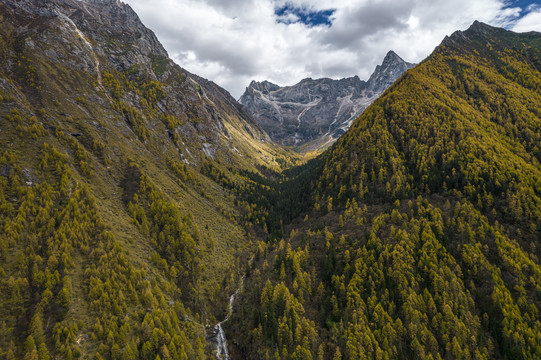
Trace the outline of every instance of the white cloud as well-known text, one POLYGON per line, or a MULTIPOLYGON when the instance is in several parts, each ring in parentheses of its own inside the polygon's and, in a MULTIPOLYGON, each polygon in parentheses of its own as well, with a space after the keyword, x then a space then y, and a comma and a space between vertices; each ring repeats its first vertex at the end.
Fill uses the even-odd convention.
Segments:
POLYGON ((537 8, 532 10, 532 11, 519 20, 517 22, 513 27, 513 31, 520 32, 536 31, 541 32, 541 8, 537 8))
MULTIPOLYGON (((387 51, 392 49, 407 61, 418 62, 425 58, 443 38, 456 30, 465 30, 475 19, 497 26, 512 27, 521 9, 505 7, 507 0, 400 0, 227 0, 123 0, 133 7, 146 25, 154 31, 173 59, 187 70, 214 81, 229 90, 237 99, 252 79, 269 80, 281 85, 291 85, 306 77, 328 77, 337 78, 358 75, 363 79, 367 79, 377 64, 381 62, 387 51), (333 27, 315 27, 309 28, 298 23, 288 25, 276 22, 273 9, 286 3, 314 10, 335 9, 333 27)), ((521 31, 539 29, 541 22, 541 12, 534 10, 515 25, 514 29, 521 31)))

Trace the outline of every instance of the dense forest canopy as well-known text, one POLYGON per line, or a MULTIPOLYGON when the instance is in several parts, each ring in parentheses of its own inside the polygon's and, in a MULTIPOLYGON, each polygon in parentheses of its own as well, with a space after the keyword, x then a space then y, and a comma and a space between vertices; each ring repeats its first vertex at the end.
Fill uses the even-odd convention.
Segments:
POLYGON ((287 227, 283 239, 259 243, 255 261, 249 270, 248 285, 229 330, 234 334, 236 350, 245 358, 296 359, 486 358, 533 359, 541 357, 541 325, 540 316, 541 274, 539 242, 541 235, 541 34, 516 34, 475 22, 470 29, 445 39, 429 58, 405 75, 359 117, 350 130, 321 159, 321 170, 312 172, 312 204, 307 206, 306 216, 287 227))
POLYGON ((242 283, 230 319, 223 323, 231 358, 238 359, 536 359, 541 358, 541 245, 541 34, 517 34, 478 23, 445 39, 433 54, 390 87, 327 152, 307 162, 272 143, 223 89, 172 64, 151 33, 128 11, 115 3, 64 1, 59 10, 74 9, 72 23, 46 10, 0 4, 0 111, 0 359, 203 359, 215 357, 216 324, 226 318, 230 297, 242 283), (106 6, 118 28, 93 24, 93 6, 106 6), (136 45, 134 27, 149 45, 149 54, 136 45), (77 52, 80 64, 65 60, 77 52), (93 37, 83 38, 77 26, 93 37), (129 67, 134 57, 142 63, 129 67))

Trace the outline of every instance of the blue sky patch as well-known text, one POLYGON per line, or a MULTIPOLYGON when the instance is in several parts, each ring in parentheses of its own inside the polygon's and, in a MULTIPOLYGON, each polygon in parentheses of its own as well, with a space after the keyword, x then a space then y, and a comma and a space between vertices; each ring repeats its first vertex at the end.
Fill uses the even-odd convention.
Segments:
POLYGON ((276 22, 287 24, 302 23, 308 27, 323 26, 332 26, 332 15, 335 13, 336 9, 317 10, 296 6, 290 3, 287 3, 283 6, 275 8, 276 22))
POLYGON ((524 15, 530 11, 534 8, 541 7, 541 3, 539 1, 523 0, 512 0, 514 1, 510 1, 507 3, 508 7, 520 7, 522 10, 521 15, 524 15))

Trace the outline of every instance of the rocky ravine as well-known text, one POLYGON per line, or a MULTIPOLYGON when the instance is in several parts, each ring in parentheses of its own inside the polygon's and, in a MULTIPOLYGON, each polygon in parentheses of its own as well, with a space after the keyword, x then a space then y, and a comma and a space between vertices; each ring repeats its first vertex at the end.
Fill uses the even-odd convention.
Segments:
POLYGON ((319 148, 331 143, 346 131, 356 117, 406 71, 414 66, 400 58, 396 53, 390 50, 385 57, 382 64, 378 65, 368 81, 361 81, 358 76, 337 80, 327 78, 319 79, 305 79, 293 86, 281 87, 267 81, 260 82, 252 81, 239 101, 245 106, 247 110, 270 136, 276 142, 286 146, 294 146, 301 151, 307 151, 319 148))

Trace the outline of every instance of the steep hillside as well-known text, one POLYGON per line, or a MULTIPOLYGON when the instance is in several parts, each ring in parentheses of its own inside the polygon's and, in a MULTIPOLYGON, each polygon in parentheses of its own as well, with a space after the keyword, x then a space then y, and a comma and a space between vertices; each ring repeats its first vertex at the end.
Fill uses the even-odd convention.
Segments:
POLYGON ((150 29, 145 28, 131 8, 119 1, 91 0, 1 1, 0 7, 0 358, 93 358, 127 359, 138 358, 209 358, 214 350, 205 340, 214 332, 204 326, 225 318, 229 296, 237 289, 242 267, 250 257, 254 232, 249 226, 248 213, 219 182, 226 177, 239 188, 264 167, 278 170, 295 159, 276 146, 225 89, 175 66, 150 29))
POLYGON ((322 170, 312 175, 312 210, 285 229, 287 236, 270 243, 261 243, 247 275, 245 288, 228 328, 237 358, 400 359, 406 358, 533 359, 541 358, 541 264, 540 260, 541 210, 541 33, 517 34, 476 22, 469 29, 446 38, 431 56, 396 82, 357 119, 348 132, 321 158, 322 170))
MULTIPOLYGON (((365 111, 326 153, 299 167, 297 157, 276 146, 226 90, 175 65, 151 31, 143 26, 130 7, 117 0, 11 0, 0 3, 0 328, 0 359, 203 359, 216 357, 238 359, 446 359, 537 359, 541 357, 541 246, 541 33, 517 34, 478 23, 445 39, 429 58, 405 74, 365 111)), ((272 84, 263 83, 266 92, 277 90, 272 84)), ((378 74, 378 81, 392 81, 378 74)))
POLYGON ((407 70, 415 65, 404 61, 391 50, 385 57, 382 64, 377 66, 374 72, 368 81, 362 81, 356 76, 339 80, 326 79, 305 79, 293 86, 281 87, 266 81, 260 83, 253 81, 239 100, 247 110, 270 136, 276 142, 286 146, 292 146, 299 151, 306 152, 323 148, 331 144, 351 126, 353 120, 387 88, 407 70))
MULTIPOLYGON (((129 6, 117 1, 42 1, 6 1, 3 5, 4 22, 8 26, 4 29, 3 74, 21 82, 21 89, 12 89, 6 84, 2 85, 5 91, 20 91, 35 108, 53 109, 61 107, 71 114, 77 111, 85 115, 95 103, 97 108, 117 107, 111 110, 123 113, 125 119, 123 127, 132 132, 144 143, 161 146, 165 135, 173 139, 177 149, 188 162, 199 162, 202 149, 213 158, 215 153, 221 158, 242 162, 251 167, 255 163, 265 163, 265 157, 273 147, 264 145, 268 138, 228 93, 211 82, 189 73, 173 63, 153 33, 143 25, 129 6), (251 155, 245 162, 238 154, 242 150, 242 155, 251 155), (165 119, 167 115, 178 117, 165 119)), ((166 142, 164 146, 171 146, 172 142, 166 142)))

